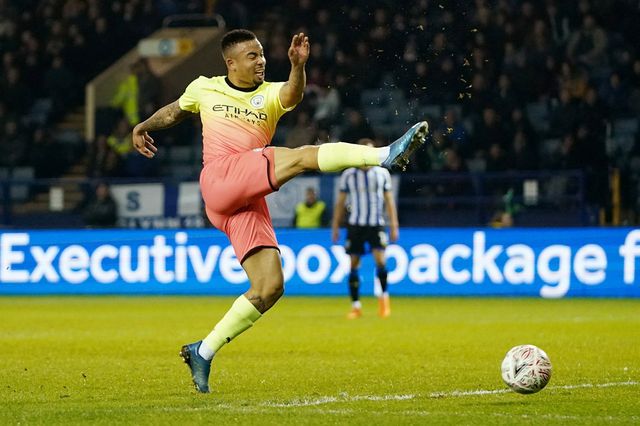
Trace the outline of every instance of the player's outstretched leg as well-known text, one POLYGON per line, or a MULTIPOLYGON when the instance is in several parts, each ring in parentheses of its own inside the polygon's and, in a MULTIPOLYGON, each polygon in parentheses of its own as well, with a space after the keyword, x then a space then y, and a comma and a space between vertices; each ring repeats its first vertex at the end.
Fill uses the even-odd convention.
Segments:
POLYGON ((400 169, 404 170, 412 154, 425 142, 428 131, 428 123, 423 121, 416 124, 389 146, 379 148, 351 143, 338 142, 334 143, 326 143, 319 146, 305 146, 294 149, 279 147, 274 148, 275 173, 277 182, 280 186, 299 174, 306 171, 337 172, 352 167, 382 166, 391 169, 400 169))
POLYGON ((197 391, 203 393, 209 393, 208 381, 210 372, 211 360, 207 360, 200 356, 198 351, 202 342, 200 341, 182 346, 180 354, 184 361, 190 368, 193 382, 197 391))
POLYGON ((414 125, 403 135, 387 147, 377 148, 361 145, 357 145, 346 143, 331 143, 320 145, 317 156, 318 170, 328 172, 339 171, 349 167, 381 166, 390 169, 397 169, 404 170, 412 154, 425 142, 428 131, 428 123, 423 121, 414 125))

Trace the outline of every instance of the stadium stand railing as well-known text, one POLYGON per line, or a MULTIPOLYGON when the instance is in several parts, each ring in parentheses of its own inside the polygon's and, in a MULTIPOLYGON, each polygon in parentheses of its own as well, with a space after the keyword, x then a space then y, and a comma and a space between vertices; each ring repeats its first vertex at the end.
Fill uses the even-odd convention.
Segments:
MULTIPOLYGON (((593 225, 587 221, 588 206, 585 200, 585 177, 581 171, 538 171, 534 172, 452 173, 435 173, 429 174, 413 173, 400 175, 398 202, 399 217, 402 226, 504 226, 496 218, 505 212, 513 216, 517 226, 580 226, 593 225)), ((95 179, 81 178, 33 179, 28 177, 28 171, 14 171, 12 177, 0 180, 1 228, 72 228, 83 227, 82 216, 83 208, 91 197, 98 182, 106 182, 113 188, 119 185, 140 184, 155 184, 174 196, 179 186, 186 183, 197 185, 197 170, 185 162, 173 167, 171 175, 163 179, 129 178, 95 179)), ((321 178, 321 194, 334 194, 337 176, 328 176, 321 178)), ((166 195, 164 205, 170 204, 171 195, 166 195)), ((192 153, 182 150, 186 160, 192 153)), ((333 206, 333 200, 325 199, 329 206, 333 206)), ((0 169, 0 174, 8 172, 0 169)), ((144 193, 139 199, 144 200, 144 193)))

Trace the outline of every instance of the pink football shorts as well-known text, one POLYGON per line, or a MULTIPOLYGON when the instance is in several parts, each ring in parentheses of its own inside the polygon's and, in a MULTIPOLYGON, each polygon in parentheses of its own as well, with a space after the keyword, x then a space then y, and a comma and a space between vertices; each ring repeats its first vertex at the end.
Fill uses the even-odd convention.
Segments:
POLYGON ((279 189, 275 177, 274 149, 268 147, 229 155, 215 157, 204 166, 200 176, 200 185, 203 198, 205 202, 207 216, 213 225, 227 235, 241 264, 255 249, 262 247, 272 247, 277 249, 278 245, 265 198, 266 195, 279 189))

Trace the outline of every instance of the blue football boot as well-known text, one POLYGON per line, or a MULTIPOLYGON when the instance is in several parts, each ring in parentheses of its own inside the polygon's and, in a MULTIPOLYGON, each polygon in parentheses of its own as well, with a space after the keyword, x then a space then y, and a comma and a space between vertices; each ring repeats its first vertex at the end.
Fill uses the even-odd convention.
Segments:
POLYGON ((208 382, 210 371, 211 361, 206 360, 198 354, 198 349, 202 341, 200 341, 182 346, 180 354, 184 361, 190 368, 193 382, 197 391, 203 393, 209 393, 209 387, 208 382))
POLYGON ((395 169, 405 170, 411 156, 420 146, 424 144, 428 131, 428 124, 426 121, 422 121, 411 127, 408 131, 389 146, 390 150, 388 157, 381 163, 381 166, 390 170, 395 169))

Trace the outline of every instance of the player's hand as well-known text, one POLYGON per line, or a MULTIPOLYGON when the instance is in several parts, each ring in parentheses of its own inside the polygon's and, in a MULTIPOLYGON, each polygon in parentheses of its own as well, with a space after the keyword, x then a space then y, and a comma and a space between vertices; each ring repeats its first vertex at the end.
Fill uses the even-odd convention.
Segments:
POLYGON ((154 140, 149 135, 146 131, 141 131, 137 125, 133 130, 132 135, 132 139, 134 148, 141 154, 148 158, 153 158, 157 152, 157 148, 154 144, 154 140))
POLYGON ((304 65, 307 61, 309 57, 310 51, 310 46, 308 37, 303 33, 298 34, 293 36, 291 44, 288 51, 288 56, 290 60, 292 66, 299 66, 304 65))
POLYGON ((339 239, 339 229, 337 228, 333 228, 332 231, 332 241, 333 243, 337 243, 339 239))
POLYGON ((391 227, 390 230, 390 241, 394 243, 397 241, 398 241, 399 235, 399 231, 398 227, 391 227))

